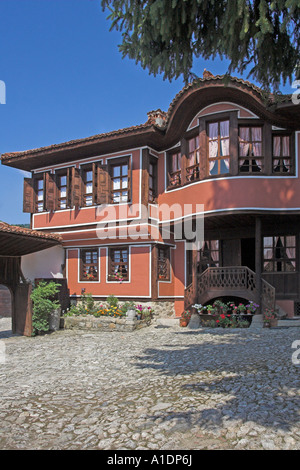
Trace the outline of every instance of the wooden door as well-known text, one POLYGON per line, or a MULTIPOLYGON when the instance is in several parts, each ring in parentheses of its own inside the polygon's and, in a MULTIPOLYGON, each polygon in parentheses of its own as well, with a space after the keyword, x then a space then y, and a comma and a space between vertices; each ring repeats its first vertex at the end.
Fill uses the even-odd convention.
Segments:
POLYGON ((226 240, 222 240, 222 265, 225 266, 241 266, 241 243, 240 239, 230 239, 226 240))

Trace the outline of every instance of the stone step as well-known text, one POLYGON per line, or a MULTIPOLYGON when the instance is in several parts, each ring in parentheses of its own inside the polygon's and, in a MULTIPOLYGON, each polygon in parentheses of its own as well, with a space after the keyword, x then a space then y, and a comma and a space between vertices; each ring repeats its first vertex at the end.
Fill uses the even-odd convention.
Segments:
POLYGON ((300 327, 300 318, 295 317, 293 318, 287 318, 278 320, 278 327, 300 327))

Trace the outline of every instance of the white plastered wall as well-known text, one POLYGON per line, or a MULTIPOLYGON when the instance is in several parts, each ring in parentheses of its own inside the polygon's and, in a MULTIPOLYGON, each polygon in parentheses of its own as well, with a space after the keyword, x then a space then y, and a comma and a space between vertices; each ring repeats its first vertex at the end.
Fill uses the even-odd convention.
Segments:
POLYGON ((27 255, 23 255, 21 262, 21 267, 24 277, 32 281, 36 278, 63 278, 62 267, 65 261, 64 258, 64 250, 61 246, 57 246, 42 251, 27 255))

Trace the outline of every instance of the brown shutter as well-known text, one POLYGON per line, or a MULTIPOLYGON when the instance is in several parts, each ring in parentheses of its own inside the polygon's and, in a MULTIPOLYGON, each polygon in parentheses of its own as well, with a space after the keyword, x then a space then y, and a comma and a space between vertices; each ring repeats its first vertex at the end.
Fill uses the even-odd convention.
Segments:
POLYGON ((129 203, 132 199, 132 172, 131 163, 131 159, 129 156, 128 161, 128 201, 129 203))
POLYGON ((72 200, 71 202, 72 192, 72 168, 67 168, 67 207, 70 208, 71 208, 72 200))
POLYGON ((111 182, 108 165, 102 165, 98 164, 97 169, 97 203, 98 205, 103 204, 107 204, 111 202, 111 182))
POLYGON ((93 204, 96 204, 97 202, 97 196, 98 178, 98 168, 99 164, 97 162, 93 162, 95 163, 92 163, 93 184, 92 189, 92 196, 93 204))
POLYGON ((142 152, 142 203, 145 207, 146 206, 148 205, 149 197, 149 161, 150 161, 149 157, 149 153, 148 149, 144 149, 142 152))
POLYGON ((47 172, 45 176, 45 209, 50 212, 55 210, 55 197, 56 193, 55 189, 56 189, 55 179, 55 175, 51 174, 52 173, 47 172))
POLYGON ((35 211, 35 197, 34 182, 33 178, 24 178, 24 183, 23 204, 23 212, 30 213, 34 213, 35 211))
POLYGON ((72 207, 75 206, 77 210, 80 207, 81 203, 81 174, 80 169, 73 167, 72 168, 72 186, 71 203, 72 207))

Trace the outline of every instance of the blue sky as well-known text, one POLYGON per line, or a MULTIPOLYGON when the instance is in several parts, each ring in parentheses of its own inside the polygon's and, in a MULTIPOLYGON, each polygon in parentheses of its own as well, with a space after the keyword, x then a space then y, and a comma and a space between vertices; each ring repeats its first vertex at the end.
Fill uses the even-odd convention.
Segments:
MULTIPOLYGON (((171 83, 163 80, 161 76, 154 77, 130 60, 122 58, 117 46, 121 41, 121 33, 109 31, 110 24, 100 6, 100 0, 0 0, 0 35, 1 39, 0 58, 0 79, 6 84, 6 105, 0 104, 0 153, 26 150, 79 138, 143 123, 147 120, 147 112, 159 108, 166 112, 174 96, 185 86, 181 78, 171 83)), ((29 223, 29 215, 22 212, 23 187, 24 174, 18 170, 0 164, 0 220, 13 224, 29 223)), ((201 77, 205 67, 215 74, 226 73, 228 62, 197 60, 193 71, 201 77)), ((295 91, 288 86, 281 90, 287 94, 295 91)))

